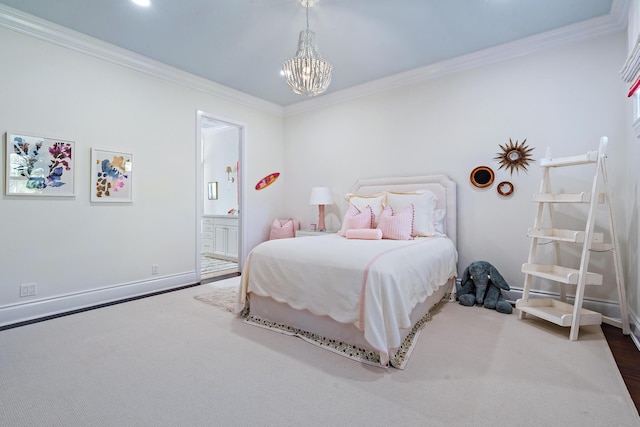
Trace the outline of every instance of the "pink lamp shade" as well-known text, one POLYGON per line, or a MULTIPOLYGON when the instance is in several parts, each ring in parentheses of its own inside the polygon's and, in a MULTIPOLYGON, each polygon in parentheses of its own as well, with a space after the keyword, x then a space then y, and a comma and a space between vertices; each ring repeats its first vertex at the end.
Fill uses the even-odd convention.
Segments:
POLYGON ((329 188, 325 187, 313 187, 311 193, 310 201, 309 204, 319 206, 319 213, 318 228, 321 232, 326 230, 325 223, 325 219, 324 206, 333 204, 333 200, 329 188))

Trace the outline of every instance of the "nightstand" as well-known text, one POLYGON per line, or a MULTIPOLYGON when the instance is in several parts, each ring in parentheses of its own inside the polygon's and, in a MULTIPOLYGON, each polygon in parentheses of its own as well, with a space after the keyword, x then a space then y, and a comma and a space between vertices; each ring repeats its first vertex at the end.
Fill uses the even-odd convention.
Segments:
POLYGON ((331 231, 325 230, 327 231, 311 230, 295 230, 295 237, 305 237, 316 236, 320 236, 328 234, 332 234, 336 233, 335 231, 331 231))

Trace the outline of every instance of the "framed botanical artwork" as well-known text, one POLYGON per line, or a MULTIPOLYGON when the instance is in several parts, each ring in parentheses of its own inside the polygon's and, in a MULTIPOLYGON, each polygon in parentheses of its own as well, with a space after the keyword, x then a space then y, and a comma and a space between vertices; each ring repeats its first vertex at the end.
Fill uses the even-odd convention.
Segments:
POLYGON ((6 194, 21 196, 75 196, 75 142, 11 132, 6 132, 6 194))
POLYGON ((127 153, 98 149, 92 149, 91 154, 91 181, 90 185, 91 193, 91 202, 132 202, 132 153, 127 153))

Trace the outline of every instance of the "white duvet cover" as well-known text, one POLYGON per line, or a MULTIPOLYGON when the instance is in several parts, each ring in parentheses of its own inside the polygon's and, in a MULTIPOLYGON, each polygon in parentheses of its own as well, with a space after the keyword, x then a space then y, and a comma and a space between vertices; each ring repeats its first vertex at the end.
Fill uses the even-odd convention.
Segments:
POLYGON ((351 323, 364 332, 364 337, 371 346, 380 352, 383 359, 401 344, 400 328, 411 328, 410 313, 417 304, 422 302, 450 278, 456 275, 457 252, 453 243, 446 237, 417 238, 409 241, 389 240, 354 240, 331 234, 326 236, 283 239, 267 241, 254 248, 246 259, 241 282, 240 303, 248 305, 247 292, 270 297, 277 301, 286 303, 296 309, 306 309, 317 315, 326 315, 340 323, 351 323))

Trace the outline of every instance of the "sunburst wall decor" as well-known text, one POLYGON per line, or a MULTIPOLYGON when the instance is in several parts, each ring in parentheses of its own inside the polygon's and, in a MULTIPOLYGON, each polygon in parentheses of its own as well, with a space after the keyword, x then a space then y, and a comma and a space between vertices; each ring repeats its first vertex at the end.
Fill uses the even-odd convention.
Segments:
POLYGON ((525 145, 526 139, 520 144, 516 141, 514 144, 510 138, 509 144, 499 145, 502 150, 494 160, 499 160, 500 164, 499 169, 505 168, 507 170, 512 174, 514 170, 519 172, 520 167, 526 171, 529 163, 534 161, 531 157, 531 153, 534 149, 525 145))

